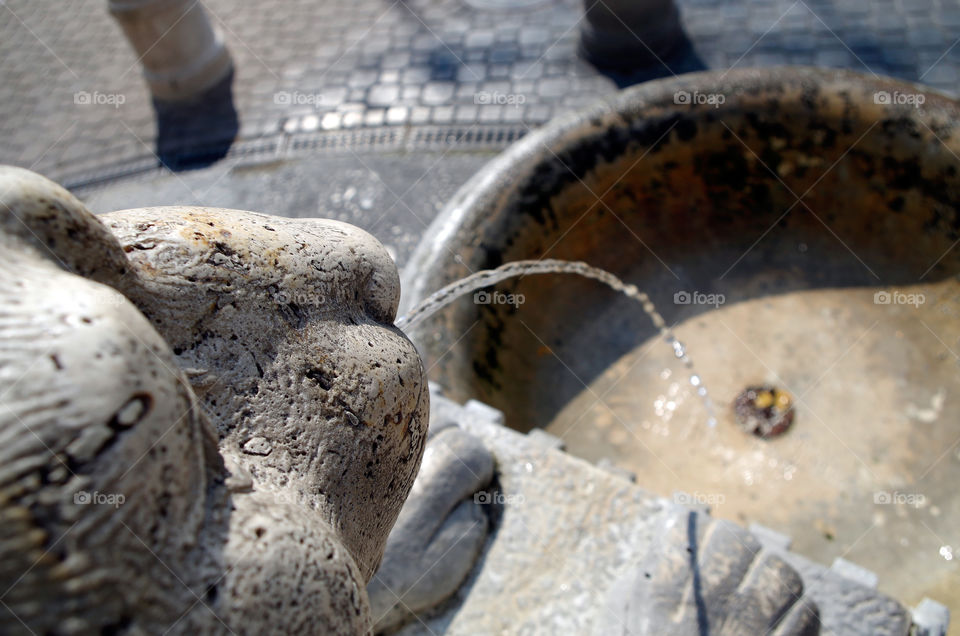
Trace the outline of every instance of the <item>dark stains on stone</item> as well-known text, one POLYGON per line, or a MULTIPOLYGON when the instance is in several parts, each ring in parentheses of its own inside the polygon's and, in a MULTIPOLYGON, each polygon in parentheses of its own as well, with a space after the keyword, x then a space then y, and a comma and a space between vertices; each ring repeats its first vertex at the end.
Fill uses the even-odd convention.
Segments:
POLYGON ((213 243, 215 251, 226 256, 230 257, 235 255, 236 251, 223 242, 217 241, 213 243))
POLYGON ((307 323, 307 315, 298 304, 292 302, 279 306, 280 314, 290 326, 296 329, 302 329, 307 323))
POLYGON ((311 367, 305 371, 304 375, 323 389, 329 391, 333 386, 336 375, 334 374, 329 374, 323 370, 317 367, 311 367))

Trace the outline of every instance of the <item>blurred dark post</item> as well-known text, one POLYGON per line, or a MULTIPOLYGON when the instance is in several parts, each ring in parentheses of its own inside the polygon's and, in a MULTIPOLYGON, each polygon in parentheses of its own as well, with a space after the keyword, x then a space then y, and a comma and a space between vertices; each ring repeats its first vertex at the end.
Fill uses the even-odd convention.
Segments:
POLYGON ((232 61, 220 35, 212 26, 200 2, 193 0, 109 0, 109 10, 122 28, 143 67, 143 74, 155 99, 173 101, 191 98, 209 89, 225 78, 232 69, 232 61))
POLYGON ((157 127, 156 154, 162 164, 174 171, 206 167, 226 156, 239 130, 239 122, 232 95, 233 63, 220 33, 211 24, 200 2, 193 0, 109 0, 109 10, 122 28, 143 67, 143 74, 152 95, 157 127))
POLYGON ((667 56, 679 45, 685 41, 680 22, 679 12, 673 0, 584 0, 585 18, 581 23, 580 53, 589 61, 599 68, 622 71, 630 71, 651 66, 667 56))

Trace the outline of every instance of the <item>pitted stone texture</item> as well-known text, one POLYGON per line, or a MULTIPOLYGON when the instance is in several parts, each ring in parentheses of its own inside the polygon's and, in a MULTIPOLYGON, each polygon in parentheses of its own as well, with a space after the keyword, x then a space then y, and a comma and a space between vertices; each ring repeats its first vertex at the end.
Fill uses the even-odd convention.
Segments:
POLYGON ((0 201, 4 212, 0 224, 4 241, 32 248, 38 258, 49 260, 75 274, 102 282, 111 282, 126 271, 127 264, 118 242, 102 224, 90 221, 90 215, 79 201, 67 190, 36 173, 20 168, 1 166, 0 201))
POLYGON ((619 477, 555 449, 549 449, 497 423, 496 410, 464 407, 456 417, 452 401, 434 394, 432 402, 493 452, 502 504, 497 510, 482 560, 451 601, 397 632, 406 635, 436 633, 609 634, 628 627, 635 633, 699 633, 698 616, 703 616, 721 633, 765 633, 755 626, 777 622, 775 634, 816 634, 816 606, 820 605, 821 633, 842 636, 900 633, 904 609, 888 598, 846 579, 839 582, 847 599, 857 602, 871 618, 861 626, 838 615, 839 607, 823 600, 838 591, 822 585, 830 570, 788 552, 771 552, 747 531, 652 495, 619 477), (680 609, 683 630, 672 631, 665 621, 680 609), (698 568, 691 568, 691 536, 696 538, 698 568), (700 588, 702 606, 694 593, 694 571, 700 588), (647 583, 645 572, 659 572, 647 583))
MULTIPOLYGON (((419 465, 428 399, 416 353, 404 336, 390 326, 398 294, 395 268, 371 238, 346 225, 304 221, 294 237, 281 219, 236 211, 172 239, 186 225, 136 212, 112 217, 124 240, 123 246, 72 196, 34 174, 0 167, 0 378, 5 388, 0 413, 0 513, 6 521, 0 543, 0 576, 4 589, 4 630, 63 634, 122 631, 133 633, 366 633, 371 627, 365 586, 419 465), (271 399, 247 400, 239 425, 224 410, 216 417, 222 454, 217 452, 217 432, 188 382, 188 375, 206 398, 236 399, 246 387, 239 347, 265 371, 306 359, 338 372, 326 394, 340 410, 330 407, 306 382, 263 384, 271 399), (229 310, 217 311, 216 293, 226 293, 231 281, 264 283, 277 275, 300 293, 308 282, 332 301, 323 312, 291 310, 288 303, 269 305, 241 293, 228 301, 229 310), (123 294, 77 274, 95 276, 128 293, 158 320, 152 325, 123 294), (156 327, 185 343, 205 343, 173 353, 156 327), (271 244, 249 227, 273 224, 277 240, 271 244), (242 453, 239 428, 253 438, 257 454, 242 453), (185 372, 180 367, 186 350, 196 353, 185 372), (217 241, 206 242, 197 235, 216 231, 217 241), (265 338, 278 337, 276 350, 269 350, 265 338), (145 252, 170 258, 144 259, 145 252)), ((303 372, 302 364, 286 371, 293 379, 303 372)))
POLYGON ((492 456, 479 439, 454 426, 432 435, 426 449, 421 469, 389 539, 383 563, 368 587, 376 632, 389 631, 412 619, 412 615, 435 607, 455 592, 475 564, 487 537, 488 519, 483 509, 487 492, 480 502, 474 495, 489 485, 494 469, 492 456))
POLYGON ((71 272, 100 272, 94 247, 107 241, 73 244, 72 234, 82 241, 109 235, 64 190, 43 190, 40 177, 17 170, 0 171, 0 383, 4 387, 0 412, 0 510, 5 522, 0 544, 0 579, 7 590, 3 600, 17 618, 4 611, 4 629, 37 632, 84 633, 128 624, 140 628, 169 627, 197 601, 194 595, 215 583, 222 559, 215 551, 197 550, 197 537, 224 534, 227 520, 224 468, 217 455, 215 437, 161 337, 119 292, 71 272), (178 520, 176 525, 155 523, 163 517, 178 520), (207 515, 207 505, 221 509, 217 515, 207 515), (191 560, 196 563, 189 573, 184 566, 191 560))
POLYGON ((735 636, 741 634, 819 634, 819 621, 816 605, 802 599, 803 583, 798 573, 777 556, 762 553, 760 542, 748 532, 732 523, 711 520, 708 516, 689 511, 678 513, 667 521, 654 547, 636 567, 612 586, 607 605, 609 612, 601 616, 602 625, 596 634, 653 635, 665 633, 696 636, 704 633, 735 636))
POLYGON ((126 292, 170 344, 219 429, 222 452, 231 454, 261 483, 292 489, 305 504, 316 507, 346 542, 367 580, 378 564, 388 535, 414 478, 423 449, 424 433, 416 423, 426 417, 429 400, 420 360, 413 346, 391 325, 399 297, 398 273, 385 249, 367 234, 342 222, 312 219, 291 220, 235 210, 179 208, 152 208, 111 213, 101 217, 119 239, 138 278, 126 292))
POLYGON ((807 583, 807 595, 819 608, 824 627, 832 634, 858 634, 882 636, 906 636, 911 630, 911 613, 895 600, 843 575, 832 569, 828 569, 795 553, 782 550, 772 550, 798 571, 807 583))

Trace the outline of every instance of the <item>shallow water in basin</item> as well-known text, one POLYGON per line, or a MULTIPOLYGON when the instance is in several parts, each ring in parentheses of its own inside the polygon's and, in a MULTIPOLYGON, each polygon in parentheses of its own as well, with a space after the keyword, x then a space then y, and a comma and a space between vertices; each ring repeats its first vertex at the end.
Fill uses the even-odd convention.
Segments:
POLYGON ((709 505, 714 515, 743 523, 758 522, 793 537, 795 551, 825 564, 840 556, 877 572, 881 590, 911 605, 927 595, 955 608, 960 606, 960 498, 956 494, 960 473, 960 281, 948 281, 900 288, 820 289, 770 295, 715 308, 679 323, 674 330, 696 358, 697 366, 714 399, 719 422, 715 429, 702 425, 707 416, 683 368, 655 336, 626 354, 597 377, 559 412, 546 429, 563 438, 572 452, 591 461, 607 458, 637 474, 640 486, 666 496, 679 490, 678 502, 709 505), (731 401, 745 386, 772 384, 791 392, 797 413, 792 428, 781 437, 765 441, 744 433, 735 425, 731 401), (890 305, 875 302, 876 292, 899 292, 890 305), (895 304, 918 299, 907 294, 923 294, 923 304, 895 304))
POLYGON ((459 298, 506 280, 541 274, 571 274, 598 281, 636 302, 649 319, 673 354, 687 369, 688 382, 695 390, 706 412, 705 422, 710 428, 716 425, 715 411, 707 388, 698 374, 686 347, 676 336, 673 331, 666 323, 647 294, 632 284, 627 284, 611 273, 582 262, 547 259, 513 261, 491 270, 482 270, 452 283, 435 292, 421 302, 408 313, 395 321, 396 328, 406 331, 411 330, 459 298))

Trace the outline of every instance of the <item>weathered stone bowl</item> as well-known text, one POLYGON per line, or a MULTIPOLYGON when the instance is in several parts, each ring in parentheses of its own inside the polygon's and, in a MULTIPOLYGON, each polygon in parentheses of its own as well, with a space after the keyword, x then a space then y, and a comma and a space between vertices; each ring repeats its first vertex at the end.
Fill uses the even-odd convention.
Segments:
POLYGON ((881 514, 887 527, 858 543, 854 557, 908 532, 918 532, 912 554, 853 559, 914 578, 913 587, 890 589, 903 600, 950 589, 935 538, 921 528, 915 511, 935 532, 948 514, 933 518, 921 505, 905 516, 877 504, 878 492, 922 492, 927 505, 958 511, 954 493, 939 485, 960 478, 960 458, 943 454, 960 435, 958 352, 960 317, 956 276, 960 269, 960 103, 919 86, 847 72, 800 67, 692 74, 632 87, 580 112, 558 119, 523 139, 467 182, 432 225, 407 269, 401 310, 460 277, 514 260, 548 258, 579 260, 606 269, 647 291, 668 324, 676 326, 717 404, 720 422, 715 432, 705 428, 706 415, 668 348, 655 343, 657 332, 637 305, 594 282, 560 274, 509 280, 493 290, 524 300, 518 305, 464 297, 411 333, 435 379, 457 400, 476 398, 505 411, 507 424, 521 431, 540 426, 564 438, 570 451, 590 460, 608 457, 638 472, 638 483, 665 495, 677 489, 725 496, 727 509, 713 501, 715 513, 745 522, 757 520, 795 535, 797 550, 827 560, 842 553, 881 514), (733 424, 731 402, 744 386, 771 383, 793 391, 798 412, 792 431, 775 441, 748 439, 733 424))

